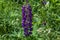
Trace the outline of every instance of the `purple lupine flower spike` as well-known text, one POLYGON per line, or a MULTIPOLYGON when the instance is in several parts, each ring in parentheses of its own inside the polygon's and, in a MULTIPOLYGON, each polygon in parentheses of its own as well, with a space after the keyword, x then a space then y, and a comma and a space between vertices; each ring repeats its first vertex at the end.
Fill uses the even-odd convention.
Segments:
MULTIPOLYGON (((32 24, 32 10, 30 5, 28 4, 24 5, 22 7, 22 24, 24 31, 24 35, 26 36, 30 36, 28 35, 32 34, 32 29, 33 31, 32 24)), ((29 0, 25 0, 27 1, 29 0)))

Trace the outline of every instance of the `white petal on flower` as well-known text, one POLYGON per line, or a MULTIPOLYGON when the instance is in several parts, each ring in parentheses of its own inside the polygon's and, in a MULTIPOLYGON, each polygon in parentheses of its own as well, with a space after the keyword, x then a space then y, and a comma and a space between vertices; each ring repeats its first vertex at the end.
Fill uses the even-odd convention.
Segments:
POLYGON ((46 5, 49 5, 49 1, 48 1, 46 5))
POLYGON ((48 1, 45 6, 45 7, 49 7, 49 1, 48 1))

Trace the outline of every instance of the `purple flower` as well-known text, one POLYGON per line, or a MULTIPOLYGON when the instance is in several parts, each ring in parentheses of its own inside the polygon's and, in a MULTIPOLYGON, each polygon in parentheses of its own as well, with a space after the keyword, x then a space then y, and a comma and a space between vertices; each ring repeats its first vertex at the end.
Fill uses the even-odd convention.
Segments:
POLYGON ((29 34, 32 34, 32 32, 29 32, 29 34))
POLYGON ((32 29, 34 28, 29 28, 30 31, 34 30, 32 29))
POLYGON ((29 33, 24 32, 24 34, 25 36, 29 36, 29 33))
POLYGON ((24 29, 24 35, 29 35, 33 33, 28 31, 32 31, 32 10, 30 5, 28 3, 26 6, 25 4, 22 8, 22 26, 24 29))
POLYGON ((28 33, 28 28, 24 28, 24 32, 28 33))

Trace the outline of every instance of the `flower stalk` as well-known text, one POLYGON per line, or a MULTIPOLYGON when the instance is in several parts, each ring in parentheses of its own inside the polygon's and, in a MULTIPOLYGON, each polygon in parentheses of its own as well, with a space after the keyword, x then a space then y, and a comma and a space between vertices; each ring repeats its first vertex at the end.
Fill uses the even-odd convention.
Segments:
MULTIPOLYGON (((23 5, 22 8, 22 26, 24 30, 24 35, 26 36, 30 36, 28 35, 32 34, 32 28, 33 30, 32 25, 32 10, 30 4, 25 4, 27 5, 23 5)), ((27 2, 29 1, 27 0, 26 0, 27 2)))

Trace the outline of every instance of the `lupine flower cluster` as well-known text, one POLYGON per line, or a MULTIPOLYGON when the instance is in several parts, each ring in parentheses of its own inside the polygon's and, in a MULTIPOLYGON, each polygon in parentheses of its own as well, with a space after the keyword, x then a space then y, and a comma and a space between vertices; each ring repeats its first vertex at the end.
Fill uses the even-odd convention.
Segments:
POLYGON ((30 5, 28 4, 24 5, 22 7, 22 26, 24 30, 24 35, 26 36, 30 36, 28 35, 32 34, 32 28, 33 30, 32 25, 32 10, 30 5))

